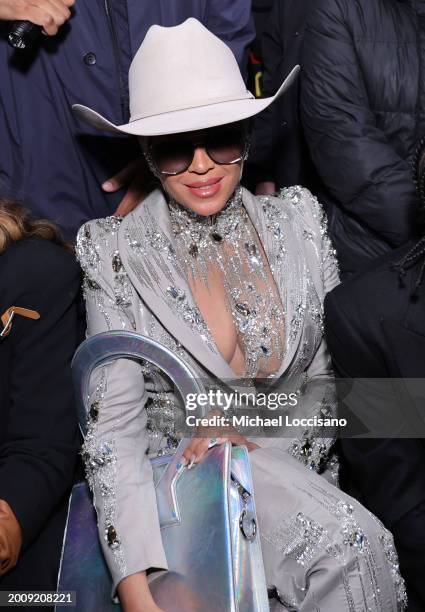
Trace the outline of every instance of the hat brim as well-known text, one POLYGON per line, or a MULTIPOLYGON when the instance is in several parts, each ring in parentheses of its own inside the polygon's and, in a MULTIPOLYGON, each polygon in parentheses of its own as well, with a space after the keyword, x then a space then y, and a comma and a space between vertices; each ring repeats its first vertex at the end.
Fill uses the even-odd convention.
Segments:
POLYGON ((165 113, 135 120, 123 125, 116 125, 92 109, 83 105, 76 104, 72 107, 76 116, 83 121, 90 124, 99 129, 110 132, 118 132, 136 136, 157 136, 194 131, 240 121, 254 116, 264 110, 288 90, 297 77, 300 68, 297 64, 290 72, 277 92, 273 97, 262 99, 251 98, 222 102, 165 113))

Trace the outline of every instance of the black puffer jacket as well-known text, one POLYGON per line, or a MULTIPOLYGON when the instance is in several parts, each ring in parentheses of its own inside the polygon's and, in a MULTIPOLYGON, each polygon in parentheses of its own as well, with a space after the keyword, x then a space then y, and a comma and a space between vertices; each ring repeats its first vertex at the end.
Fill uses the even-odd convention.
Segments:
POLYGON ((321 197, 327 208, 331 232, 343 272, 357 271, 385 251, 403 244, 418 231, 416 215, 419 204, 412 181, 410 163, 417 141, 425 134, 425 0, 321 0, 319 8, 310 14, 304 38, 302 57, 301 108, 303 127, 313 161, 324 185, 321 197))

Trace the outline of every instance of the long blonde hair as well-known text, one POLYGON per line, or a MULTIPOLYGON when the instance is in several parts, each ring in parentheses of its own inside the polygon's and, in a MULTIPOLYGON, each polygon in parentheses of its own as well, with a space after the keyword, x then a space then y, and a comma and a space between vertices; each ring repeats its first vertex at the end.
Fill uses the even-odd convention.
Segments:
POLYGON ((65 243, 59 228, 49 221, 45 220, 33 220, 27 210, 18 202, 0 198, 0 255, 13 243, 23 239, 35 236, 48 240, 69 249, 65 243))

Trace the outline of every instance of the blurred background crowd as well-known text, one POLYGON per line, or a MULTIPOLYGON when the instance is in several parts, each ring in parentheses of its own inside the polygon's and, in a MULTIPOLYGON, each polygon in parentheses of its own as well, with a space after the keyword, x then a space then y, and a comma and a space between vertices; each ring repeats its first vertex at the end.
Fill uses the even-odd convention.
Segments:
POLYGON ((310 188, 325 206, 329 221, 331 235, 337 251, 343 277, 366 268, 375 259, 387 251, 403 244, 420 232, 418 218, 419 200, 413 184, 411 163, 418 142, 424 134, 425 104, 423 70, 425 47, 425 4, 419 1, 399 0, 305 0, 301 2, 291 0, 253 1, 253 14, 258 29, 250 66, 254 82, 257 70, 256 57, 261 61, 261 94, 266 96, 275 92, 293 64, 302 65, 298 87, 256 119, 250 160, 252 187, 259 193, 268 193, 287 185, 302 184, 310 188))

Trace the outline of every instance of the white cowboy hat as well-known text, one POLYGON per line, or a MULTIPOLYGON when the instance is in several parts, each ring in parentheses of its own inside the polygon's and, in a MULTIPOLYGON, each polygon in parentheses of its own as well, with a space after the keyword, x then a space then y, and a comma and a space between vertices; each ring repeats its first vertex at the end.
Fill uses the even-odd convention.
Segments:
POLYGON ((273 97, 258 100, 247 90, 236 60, 230 48, 194 18, 189 18, 183 24, 173 27, 152 26, 148 31, 144 40, 133 60, 129 70, 130 122, 123 125, 116 125, 92 109, 79 104, 73 105, 73 110, 79 118, 103 130, 141 136, 154 136, 199 130, 242 120, 254 116, 263 110, 287 90, 297 77, 299 66, 294 68, 273 97))

